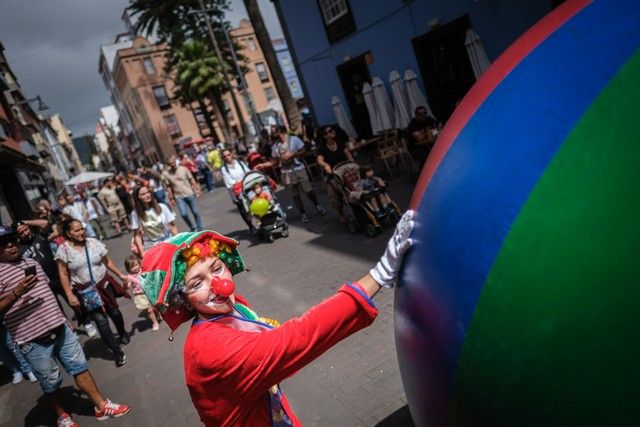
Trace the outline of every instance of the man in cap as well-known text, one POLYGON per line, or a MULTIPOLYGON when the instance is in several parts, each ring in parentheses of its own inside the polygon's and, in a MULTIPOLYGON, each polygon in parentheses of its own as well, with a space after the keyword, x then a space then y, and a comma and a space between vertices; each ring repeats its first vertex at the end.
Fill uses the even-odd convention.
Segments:
POLYGON ((128 406, 112 402, 101 395, 88 368, 85 356, 77 337, 67 323, 49 286, 49 280, 38 262, 20 255, 17 233, 10 226, 0 226, 0 316, 4 316, 5 324, 16 344, 30 365, 45 395, 56 414, 58 427, 68 427, 77 426, 62 406, 59 397, 59 390, 62 380, 58 362, 62 364, 66 372, 74 378, 76 384, 89 398, 94 404, 95 416, 98 421, 127 414, 131 410, 128 406))

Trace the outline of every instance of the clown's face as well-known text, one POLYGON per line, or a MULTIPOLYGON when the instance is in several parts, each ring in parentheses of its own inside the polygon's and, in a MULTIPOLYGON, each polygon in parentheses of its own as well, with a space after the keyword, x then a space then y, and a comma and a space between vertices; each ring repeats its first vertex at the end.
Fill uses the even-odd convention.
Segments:
POLYGON ((192 267, 188 269, 185 275, 186 297, 188 302, 198 314, 200 317, 205 318, 220 314, 227 314, 232 312, 235 299, 233 292, 227 297, 216 295, 212 286, 212 282, 216 280, 226 279, 232 281, 232 275, 224 263, 217 256, 212 256, 196 262, 192 267))

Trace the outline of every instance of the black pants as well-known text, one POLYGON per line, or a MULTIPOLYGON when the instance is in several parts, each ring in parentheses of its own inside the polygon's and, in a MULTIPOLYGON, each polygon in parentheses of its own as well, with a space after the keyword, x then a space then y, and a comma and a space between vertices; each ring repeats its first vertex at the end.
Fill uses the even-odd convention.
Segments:
POLYGON ((234 202, 240 213, 242 218, 247 225, 250 229, 253 229, 253 227, 250 214, 245 210, 244 205, 241 200, 238 200, 234 202))
MULTIPOLYGON (((108 348, 116 354, 121 353, 121 348, 110 327, 107 316, 112 320, 120 336, 126 334, 123 317, 118 307, 112 309, 103 311, 102 309, 93 310, 88 313, 89 317, 94 321, 101 337, 101 338, 108 348)), ((113 288, 109 285, 105 289, 115 297, 113 288)))

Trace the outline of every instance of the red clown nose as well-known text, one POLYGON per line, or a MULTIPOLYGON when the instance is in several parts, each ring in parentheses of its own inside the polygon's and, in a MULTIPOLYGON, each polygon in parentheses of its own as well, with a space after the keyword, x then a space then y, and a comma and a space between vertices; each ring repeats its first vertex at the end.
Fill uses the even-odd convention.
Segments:
POLYGON ((235 291, 235 287, 234 282, 228 279, 221 279, 216 277, 212 281, 211 286, 212 292, 218 296, 224 297, 228 297, 235 291))

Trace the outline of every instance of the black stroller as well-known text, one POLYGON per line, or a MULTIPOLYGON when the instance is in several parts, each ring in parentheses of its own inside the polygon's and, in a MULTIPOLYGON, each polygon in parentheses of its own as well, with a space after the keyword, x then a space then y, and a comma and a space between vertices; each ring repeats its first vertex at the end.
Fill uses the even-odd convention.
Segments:
POLYGON ((260 237, 270 242, 274 242, 276 235, 288 238, 289 232, 289 227, 284 213, 274 194, 275 186, 275 182, 267 176, 261 172, 255 171, 250 171, 244 177, 242 181, 242 190, 239 196, 243 204, 245 211, 250 213, 254 225, 258 231, 260 237), (269 191, 272 196, 269 202, 269 207, 267 213, 261 217, 251 214, 250 211, 251 200, 254 195, 254 186, 259 183, 265 191, 269 191))
POLYGON ((372 209, 371 200, 376 200, 379 207, 381 204, 380 196, 386 194, 386 190, 382 188, 366 191, 361 191, 357 189, 357 184, 360 179, 360 167, 357 163, 348 161, 337 164, 333 169, 329 178, 334 188, 339 189, 342 195, 345 207, 345 215, 349 207, 352 214, 348 215, 346 226, 350 232, 355 233, 364 228, 368 236, 374 237, 382 233, 383 228, 383 224, 395 225, 400 217, 400 209, 391 199, 386 209, 377 213, 372 209))

